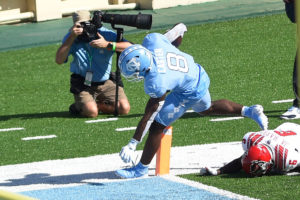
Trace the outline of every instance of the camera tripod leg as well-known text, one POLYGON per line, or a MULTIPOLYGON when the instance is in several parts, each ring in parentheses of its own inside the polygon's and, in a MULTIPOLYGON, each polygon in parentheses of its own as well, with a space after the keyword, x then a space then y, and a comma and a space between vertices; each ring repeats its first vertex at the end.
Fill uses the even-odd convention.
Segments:
MULTIPOLYGON (((120 53, 121 52, 115 52, 117 53, 116 68, 116 87, 115 104, 115 109, 114 116, 118 116, 119 114, 118 100, 119 94, 119 86, 121 77, 120 74, 120 70, 118 65, 118 61, 120 53)), ((123 40, 123 28, 115 28, 113 24, 112 27, 117 30, 117 42, 119 42, 123 40)))

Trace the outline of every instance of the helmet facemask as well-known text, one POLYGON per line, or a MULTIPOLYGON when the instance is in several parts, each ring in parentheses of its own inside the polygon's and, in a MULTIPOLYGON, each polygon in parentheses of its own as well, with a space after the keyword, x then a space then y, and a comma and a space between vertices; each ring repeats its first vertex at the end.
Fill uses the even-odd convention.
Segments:
POLYGON ((260 176, 261 176, 269 172, 273 165, 269 148, 267 145, 262 145, 258 144, 260 145, 255 145, 250 147, 245 153, 242 158, 242 167, 245 172, 253 177, 260 176))
POLYGON ((250 174, 255 177, 257 177, 261 176, 265 174, 271 169, 272 163, 264 161, 255 160, 251 162, 250 169, 250 174))

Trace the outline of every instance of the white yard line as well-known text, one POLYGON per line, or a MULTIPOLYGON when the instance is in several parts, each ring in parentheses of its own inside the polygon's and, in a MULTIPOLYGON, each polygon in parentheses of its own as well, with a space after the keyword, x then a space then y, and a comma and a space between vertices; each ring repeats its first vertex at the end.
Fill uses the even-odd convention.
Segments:
POLYGON ((209 121, 215 122, 219 121, 223 121, 236 120, 242 119, 245 117, 227 117, 223 118, 218 118, 212 119, 209 121))
POLYGON ((275 104, 282 103, 289 103, 294 101, 294 99, 287 99, 285 100, 275 100, 271 102, 275 104))
POLYGON ((24 128, 20 128, 22 127, 18 128, 12 128, 0 129, 0 132, 15 131, 18 130, 24 130, 24 128))
POLYGON ((136 130, 137 127, 127 127, 123 128, 119 128, 115 129, 117 131, 125 131, 132 130, 136 130))
POLYGON ((58 136, 54 135, 49 135, 45 136, 41 136, 27 137, 21 139, 25 141, 31 140, 35 140, 46 139, 56 138, 58 136))
POLYGON ((119 119, 117 118, 109 118, 105 119, 91 120, 85 121, 85 123, 96 123, 100 122, 115 121, 119 119))
POLYGON ((189 180, 172 175, 164 175, 166 176, 162 176, 162 178, 187 185, 198 188, 204 190, 210 191, 210 192, 224 196, 234 199, 252 200, 256 200, 256 199, 234 193, 221 189, 211 186, 206 185, 199 182, 197 182, 189 180))

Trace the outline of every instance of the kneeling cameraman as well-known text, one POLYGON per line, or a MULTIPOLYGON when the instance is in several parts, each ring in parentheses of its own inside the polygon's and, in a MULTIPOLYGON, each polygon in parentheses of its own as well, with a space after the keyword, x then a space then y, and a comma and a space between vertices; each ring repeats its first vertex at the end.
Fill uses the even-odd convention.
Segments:
MULTIPOLYGON (((102 26, 101 22, 94 24, 90 17, 90 11, 81 10, 74 13, 73 16, 73 22, 74 24, 64 38, 61 45, 56 53, 56 63, 61 64, 66 63, 69 55, 73 55, 73 60, 70 65, 71 77, 71 85, 70 92, 74 94, 75 103, 71 105, 69 109, 70 113, 87 117, 97 117, 99 112, 109 114, 113 114, 115 110, 116 85, 114 81, 110 80, 112 64, 112 56, 115 51, 120 52, 130 45, 128 41, 124 40, 120 42, 115 42, 117 39, 117 34, 114 32, 102 26), (94 34, 90 30, 96 30, 94 34)), ((130 110, 130 105, 123 88, 119 86, 118 109, 119 114, 128 114, 130 110)))

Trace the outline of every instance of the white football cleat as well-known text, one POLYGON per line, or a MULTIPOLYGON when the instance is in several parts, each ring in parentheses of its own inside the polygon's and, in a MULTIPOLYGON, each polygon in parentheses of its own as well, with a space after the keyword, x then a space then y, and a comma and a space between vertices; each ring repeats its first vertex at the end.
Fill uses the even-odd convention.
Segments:
POLYGON ((245 106, 243 107, 242 111, 242 115, 249 118, 253 119, 260 127, 263 130, 267 130, 268 128, 268 119, 266 115, 265 115, 263 111, 263 107, 260 105, 254 105, 249 107, 245 106))
POLYGON ((293 106, 291 107, 284 113, 280 116, 280 118, 288 120, 295 119, 299 119, 300 117, 300 108, 293 106))
MULTIPOLYGON (((187 30, 187 29, 186 25, 182 23, 178 23, 169 30, 167 30, 165 34, 164 34, 171 43, 175 42, 178 38, 183 38, 184 34, 187 30)), ((177 45, 174 46, 178 47, 177 45)))

